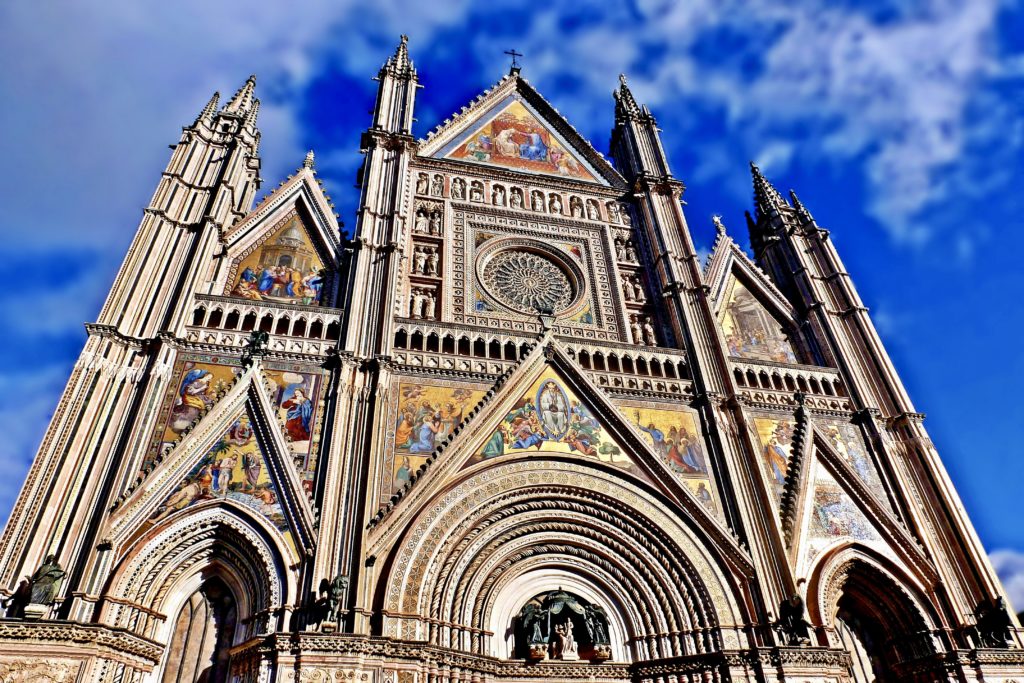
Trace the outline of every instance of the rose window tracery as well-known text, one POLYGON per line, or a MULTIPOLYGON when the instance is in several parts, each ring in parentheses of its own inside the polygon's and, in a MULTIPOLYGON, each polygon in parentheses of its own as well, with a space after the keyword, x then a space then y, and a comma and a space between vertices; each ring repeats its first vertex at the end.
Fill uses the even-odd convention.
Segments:
POLYGON ((484 283, 493 296, 502 304, 516 310, 545 313, 553 313, 567 308, 575 297, 574 287, 566 272, 552 261, 534 252, 508 250, 499 252, 489 259, 482 272, 484 283))

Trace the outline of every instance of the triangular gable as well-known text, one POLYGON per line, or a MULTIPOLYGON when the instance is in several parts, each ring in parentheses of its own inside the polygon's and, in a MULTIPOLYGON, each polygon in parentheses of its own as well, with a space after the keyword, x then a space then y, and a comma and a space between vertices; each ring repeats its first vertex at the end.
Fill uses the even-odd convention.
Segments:
MULTIPOLYGON (((664 463, 651 451, 640 432, 621 417, 619 412, 601 390, 592 383, 554 340, 537 346, 470 411, 462 425, 429 456, 426 462, 374 517, 368 525, 371 536, 369 552, 379 555, 423 505, 453 482, 479 470, 521 458, 549 459, 555 469, 561 460, 570 459, 617 471, 660 492, 690 514, 695 525, 725 547, 730 547, 742 555, 733 536, 688 487, 680 485, 664 463), (538 401, 537 392, 544 389, 545 381, 555 381, 568 404, 570 415, 566 420, 566 435, 572 422, 573 397, 586 397, 577 414, 581 421, 585 412, 596 420, 599 444, 608 444, 619 450, 613 463, 610 451, 602 455, 592 440, 585 449, 549 438, 551 451, 535 447, 506 449, 503 443, 500 456, 493 442, 496 433, 503 424, 510 425, 508 418, 524 407, 525 397, 538 401)), ((544 433, 560 434, 562 425, 560 420, 553 418, 544 433)))
POLYGON ((229 254, 231 258, 223 295, 249 300, 310 306, 319 306, 323 301, 325 269, 325 263, 310 235, 309 230, 297 210, 288 213, 248 247, 229 254))
POLYGON ((534 455, 544 453, 569 455, 593 459, 642 476, 641 472, 633 460, 606 431, 588 401, 579 397, 553 368, 548 367, 535 379, 502 419, 486 441, 476 448, 465 466, 470 467, 482 461, 507 455, 523 454, 534 455))
POLYGON ((778 314, 769 310, 739 278, 734 276, 728 282, 718 315, 730 356, 752 360, 796 364, 801 362, 798 346, 787 331, 789 321, 780 321, 778 314))
POLYGON ((865 545, 913 570, 915 574, 929 583, 938 579, 934 569, 918 544, 892 514, 890 506, 876 498, 843 456, 832 447, 831 438, 819 427, 813 427, 812 450, 808 457, 806 494, 802 500, 800 519, 795 526, 796 534, 790 545, 791 559, 800 575, 809 576, 813 563, 828 549, 851 543, 865 545))
POLYGON ((803 551, 800 557, 800 566, 807 567, 826 548, 840 542, 856 541, 873 548, 895 560, 895 555, 882 538, 880 532, 826 468, 816 461, 813 468, 813 484, 805 504, 805 518, 802 527, 802 545, 803 551))
POLYGON ((596 173, 585 160, 579 157, 563 139, 541 120, 539 116, 521 97, 511 94, 488 110, 459 136, 434 155, 440 157, 500 167, 516 171, 566 177, 591 182, 597 181, 596 173))
POLYGON ((193 426, 189 428, 148 475, 143 475, 117 505, 110 518, 109 537, 123 541, 139 534, 181 511, 208 501, 230 504, 258 513, 279 531, 297 558, 315 545, 314 516, 289 455, 288 443, 273 404, 274 382, 261 375, 257 363, 245 372, 193 426))
POLYGON ((225 236, 226 246, 215 277, 214 293, 253 300, 318 306, 330 300, 329 273, 337 271, 340 251, 339 227, 332 205, 319 184, 312 169, 303 168, 259 203, 255 209, 232 227, 225 236))
MULTIPOLYGON (((142 468, 143 472, 151 470, 160 454, 173 448, 195 421, 212 409, 222 394, 236 382, 242 371, 230 358, 214 358, 201 354, 179 357, 158 414, 158 424, 142 468)), ((319 409, 324 380, 322 373, 307 367, 284 362, 273 361, 262 364, 262 375, 269 384, 270 403, 288 438, 287 448, 301 481, 301 486, 311 504, 313 499, 321 418, 319 409)))
POLYGON ((427 157, 443 158, 523 172, 624 187, 624 181, 604 157, 593 148, 527 81, 516 73, 506 77, 454 117, 430 133, 425 141, 421 141, 420 154, 427 157))
POLYGON ((294 540, 281 503, 281 492, 271 477, 266 457, 257 440, 247 411, 239 411, 228 427, 149 517, 148 522, 155 525, 176 512, 206 501, 229 500, 263 516, 294 546, 294 540))
POLYGON ((732 281, 736 278, 740 278, 746 287, 764 301, 768 302, 778 318, 791 322, 795 320, 795 313, 791 304, 772 281, 730 236, 723 232, 719 232, 704 271, 704 280, 708 283, 714 310, 720 312, 729 292, 732 281))

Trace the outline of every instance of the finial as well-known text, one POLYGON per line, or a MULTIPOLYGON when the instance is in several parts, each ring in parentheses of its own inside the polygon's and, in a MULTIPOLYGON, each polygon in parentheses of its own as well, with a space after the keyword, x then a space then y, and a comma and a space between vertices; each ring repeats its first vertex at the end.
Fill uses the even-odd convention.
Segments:
POLYGON ((303 168, 314 169, 315 156, 314 152, 312 149, 307 152, 303 164, 303 168))
POLYGON ((721 216, 716 214, 712 216, 712 221, 716 231, 717 235, 726 235, 726 228, 723 223, 721 216))

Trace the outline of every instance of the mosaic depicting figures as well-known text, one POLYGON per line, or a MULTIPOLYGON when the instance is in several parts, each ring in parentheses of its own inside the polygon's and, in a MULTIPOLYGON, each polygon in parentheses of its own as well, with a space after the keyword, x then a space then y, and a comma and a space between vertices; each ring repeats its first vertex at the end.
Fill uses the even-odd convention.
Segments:
POLYGON ((447 153, 448 158, 461 159, 498 165, 524 171, 561 175, 579 179, 594 180, 594 176, 552 133, 524 104, 510 97, 503 106, 499 105, 498 113, 482 125, 477 127, 451 151, 447 153))
POLYGON ((812 513, 809 529, 812 537, 849 537, 860 540, 876 538, 877 534, 874 528, 867 520, 863 513, 828 472, 827 473, 819 463, 812 503, 812 513))
POLYGON ((399 407, 395 427, 394 456, 392 489, 398 489, 408 482, 412 474, 434 450, 437 444, 444 440, 462 420, 464 415, 482 398, 485 391, 463 387, 447 387, 402 382, 399 388, 399 407))
POLYGON ((230 290, 230 295, 253 300, 316 305, 320 304, 323 285, 323 265, 310 241, 298 215, 292 215, 283 226, 237 265, 235 279, 230 290))
POLYGON ((546 452, 571 454, 593 458, 627 469, 633 468, 630 458, 603 432, 603 428, 588 406, 563 384, 553 371, 547 369, 517 402, 474 458, 478 461, 511 453, 529 453, 546 452))
POLYGON ((203 501, 219 499, 230 500, 261 514, 283 532, 287 532, 288 525, 280 504, 278 491, 269 475, 264 457, 259 447, 247 415, 243 413, 234 420, 230 427, 189 472, 181 483, 153 513, 151 521, 156 522, 178 511, 203 501))
POLYGON ((679 410, 666 410, 621 406, 621 411, 645 437, 652 449, 682 480, 699 501, 713 513, 718 513, 710 481, 707 462, 693 414, 679 410))
POLYGON ((777 498, 781 500, 791 449, 795 426, 795 421, 761 417, 753 421, 762 450, 762 454, 765 470, 775 492, 777 498))
MULTIPOLYGON (((306 493, 311 496, 316 465, 315 454, 317 407, 321 383, 320 374, 264 367, 263 374, 270 381, 273 404, 289 438, 289 449, 306 493)), ((172 386, 167 413, 158 449, 176 441, 184 430, 199 416, 211 408, 221 394, 233 384, 240 368, 219 363, 192 361, 186 361, 181 364, 178 380, 172 386)))
POLYGON ((722 325, 731 356, 787 363, 799 363, 793 344, 777 321, 741 282, 733 278, 732 284, 722 318, 722 325))
POLYGON ((824 431, 831 445, 854 472, 864 485, 882 502, 886 502, 887 498, 876 468, 865 448, 864 442, 856 426, 846 423, 827 423, 824 427, 824 431))

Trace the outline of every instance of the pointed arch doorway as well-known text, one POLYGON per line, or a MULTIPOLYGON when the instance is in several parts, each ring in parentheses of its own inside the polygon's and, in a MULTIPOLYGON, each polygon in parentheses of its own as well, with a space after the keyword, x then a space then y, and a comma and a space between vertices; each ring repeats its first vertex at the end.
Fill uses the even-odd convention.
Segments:
POLYGON ((227 584, 216 575, 204 580, 201 586, 184 601, 174 621, 161 683, 226 683, 229 675, 229 654, 234 638, 237 615, 236 599, 227 584))

